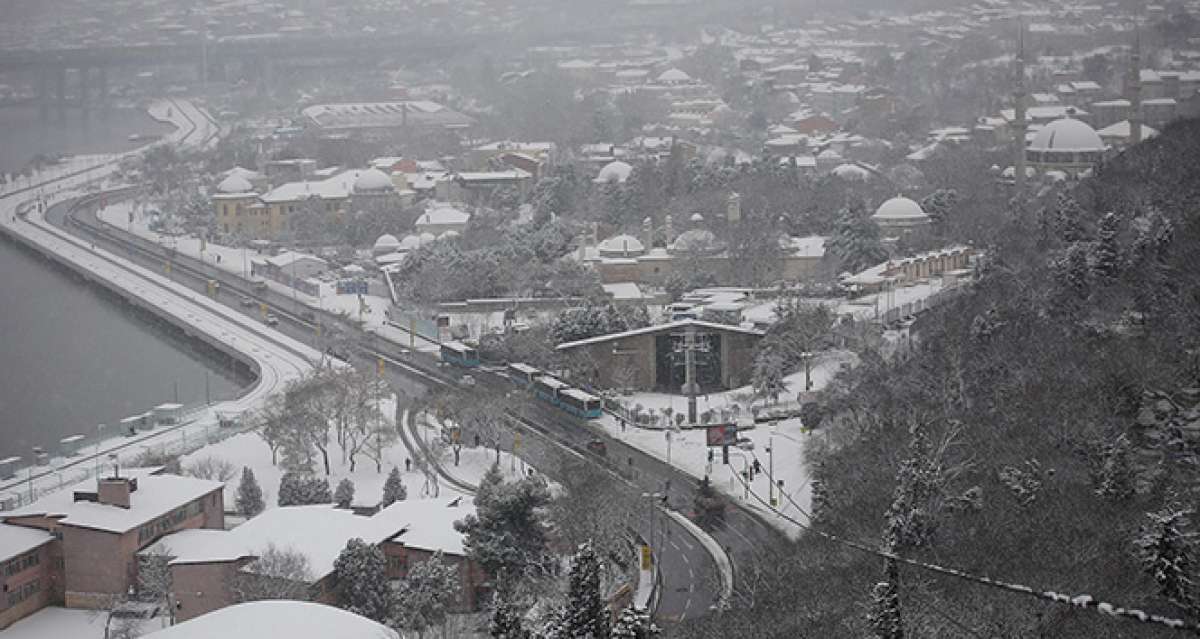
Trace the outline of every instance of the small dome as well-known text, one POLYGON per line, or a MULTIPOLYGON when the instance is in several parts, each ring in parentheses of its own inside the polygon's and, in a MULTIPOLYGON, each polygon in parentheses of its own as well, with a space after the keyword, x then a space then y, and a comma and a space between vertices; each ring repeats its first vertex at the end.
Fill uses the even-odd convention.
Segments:
POLYGON ((373 251, 377 254, 391 252, 399 249, 401 245, 399 240, 394 235, 388 234, 384 234, 379 237, 374 244, 373 251))
POLYGON ((643 243, 634 236, 627 234, 620 234, 603 240, 597 247, 599 252, 602 257, 621 257, 641 255, 645 250, 643 243))
POLYGON ((691 81, 691 77, 683 71, 677 68, 671 68, 661 73, 656 79, 660 82, 678 83, 691 81))
POLYGON ((669 247, 672 252, 684 251, 695 252, 713 252, 723 248, 712 232, 701 228, 694 228, 679 235, 669 247))
POLYGON ((1058 170, 1049 170, 1044 173, 1045 179, 1051 182, 1064 182, 1068 180, 1068 175, 1064 171, 1058 170))
POLYGON ((597 183, 607 183, 611 182, 624 183, 633 171, 633 167, 629 164, 625 162, 617 160, 609 163, 601 169, 595 181, 597 183))
POLYGON ((859 180, 864 181, 868 180, 871 176, 870 172, 860 166, 853 164, 842 164, 834 168, 832 172, 837 177, 848 180, 859 180))
POLYGON ((374 168, 370 168, 362 172, 355 181, 353 187, 354 192, 358 193, 363 192, 377 192, 391 190, 394 186, 390 178, 384 173, 378 169, 374 168))
POLYGON ((421 239, 419 236, 412 234, 407 235, 398 243, 397 250, 402 251, 408 251, 420 247, 421 243, 421 239))
POLYGON ((1070 117, 1066 117, 1047 124, 1035 136, 1028 149, 1034 151, 1047 152, 1090 152, 1103 151, 1105 146, 1099 134, 1089 125, 1084 122, 1070 117))
POLYGON ((927 220, 928 218, 917 202, 902 196, 897 196, 886 201, 879 206, 872 219, 879 221, 912 221, 927 220))
POLYGON ((690 218, 689 218, 691 222, 696 223, 701 223, 704 221, 704 217, 698 212, 692 214, 690 218))
POLYGON ((819 153, 816 157, 820 160, 836 160, 842 158, 841 154, 835 150, 831 148, 827 148, 819 153))
POLYGON ((233 194, 248 193, 253 191, 253 186, 246 178, 238 174, 234 173, 224 179, 218 184, 217 189, 220 193, 227 194, 233 194))
POLYGON ((428 232, 424 232, 419 235, 419 240, 422 245, 432 242, 436 241, 437 237, 433 234, 428 232))
POLYGON ((460 236, 460 232, 453 230, 448 230, 437 237, 440 240, 452 239, 460 236))

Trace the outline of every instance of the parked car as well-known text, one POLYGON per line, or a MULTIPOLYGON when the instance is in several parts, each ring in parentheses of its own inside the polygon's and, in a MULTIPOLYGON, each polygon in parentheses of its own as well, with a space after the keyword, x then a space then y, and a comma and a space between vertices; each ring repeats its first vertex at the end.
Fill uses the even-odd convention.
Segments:
POLYGON ((243 307, 252 307, 255 305, 255 301, 252 298, 243 296, 240 300, 240 305, 243 307))
POLYGON ((271 326, 275 326, 278 325, 279 321, 278 317, 272 313, 268 313, 265 318, 265 323, 271 326))
POLYGON ((468 374, 462 376, 459 381, 460 385, 467 387, 471 387, 475 386, 476 382, 475 378, 468 374))

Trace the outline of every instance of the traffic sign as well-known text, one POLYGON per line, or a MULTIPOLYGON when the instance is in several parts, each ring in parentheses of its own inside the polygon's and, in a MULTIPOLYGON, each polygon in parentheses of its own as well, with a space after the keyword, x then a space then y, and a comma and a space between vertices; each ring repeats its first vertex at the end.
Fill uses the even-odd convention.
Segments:
POLYGON ((649 545, 642 545, 641 550, 641 570, 650 570, 653 565, 653 561, 651 549, 649 545))

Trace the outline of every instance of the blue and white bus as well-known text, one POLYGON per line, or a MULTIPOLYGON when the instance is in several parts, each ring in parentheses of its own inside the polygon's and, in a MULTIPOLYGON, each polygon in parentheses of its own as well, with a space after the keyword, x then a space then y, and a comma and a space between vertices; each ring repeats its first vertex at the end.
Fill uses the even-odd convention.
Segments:
POLYGON ((553 405, 559 406, 560 392, 570 388, 569 384, 548 375, 542 375, 535 380, 534 385, 534 391, 537 398, 548 402, 553 405))
POLYGON ((477 350, 460 342, 454 341, 449 341, 442 344, 440 350, 441 359, 445 362, 459 366, 471 368, 477 367, 481 364, 477 350))
POLYGON ((602 411, 600 398, 578 389, 570 388, 562 390, 558 394, 560 407, 567 412, 584 419, 595 419, 601 416, 602 411))
POLYGON ((527 389, 532 388, 536 380, 544 374, 538 368, 522 363, 516 363, 509 363, 507 367, 507 374, 512 379, 513 383, 527 389))

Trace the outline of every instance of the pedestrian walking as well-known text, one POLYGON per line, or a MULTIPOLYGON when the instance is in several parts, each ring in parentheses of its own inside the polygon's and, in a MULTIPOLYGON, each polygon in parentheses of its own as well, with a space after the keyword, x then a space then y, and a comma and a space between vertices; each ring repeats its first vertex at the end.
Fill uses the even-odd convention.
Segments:
POLYGON ((406 458, 405 461, 406 468, 406 472, 410 472, 412 467, 412 462, 411 458, 406 458))

